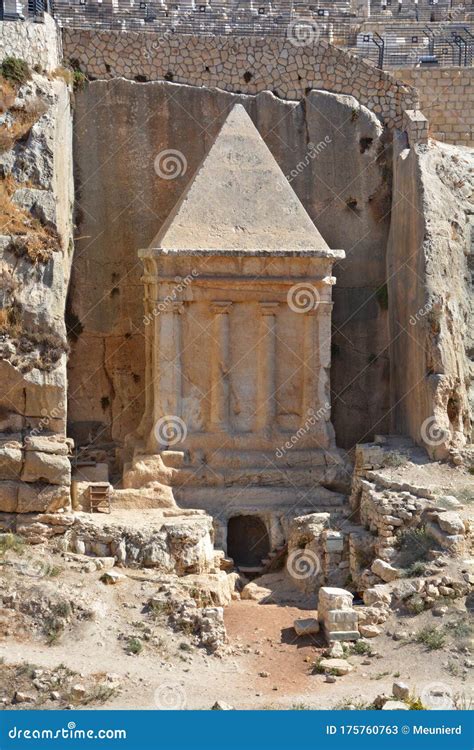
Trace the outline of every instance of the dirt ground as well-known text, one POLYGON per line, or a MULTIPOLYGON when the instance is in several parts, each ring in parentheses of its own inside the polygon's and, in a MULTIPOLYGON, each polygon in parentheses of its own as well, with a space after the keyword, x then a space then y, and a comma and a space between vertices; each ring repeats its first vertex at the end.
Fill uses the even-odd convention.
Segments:
POLYGON ((0 587, 4 607, 0 609, 0 704, 5 708, 40 708, 183 709, 209 709, 217 701, 223 701, 238 709, 319 709, 370 705, 379 693, 391 694, 394 680, 406 681, 414 697, 420 696, 427 687, 440 685, 461 705, 470 705, 474 696, 471 619, 461 602, 440 619, 429 612, 407 617, 392 616, 385 626, 384 634, 370 640, 371 655, 351 653, 347 657, 354 671, 329 683, 324 675, 315 673, 314 664, 326 646, 318 636, 297 637, 292 625, 296 618, 308 616, 307 608, 235 600, 224 611, 229 642, 219 657, 193 645, 186 634, 173 632, 164 620, 151 616, 146 603, 157 591, 157 573, 121 569, 126 578, 111 587, 103 584, 100 570, 83 571, 57 554, 49 577, 35 578, 12 565, 4 569, 0 587), (60 633, 47 631, 42 603, 55 598, 73 600, 75 615, 60 633), (429 651, 425 645, 413 641, 417 632, 427 624, 443 631, 445 641, 440 649, 429 651), (9 592, 16 588, 22 600, 32 598, 31 614, 9 605, 9 592), (22 691, 28 699, 18 703, 14 693, 22 691), (54 674, 54 691, 50 684, 54 674))

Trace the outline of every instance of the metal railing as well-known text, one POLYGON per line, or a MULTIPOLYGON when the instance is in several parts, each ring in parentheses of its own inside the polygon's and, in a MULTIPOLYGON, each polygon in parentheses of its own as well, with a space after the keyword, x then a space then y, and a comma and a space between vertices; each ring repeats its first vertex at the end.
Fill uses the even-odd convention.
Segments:
POLYGON ((474 49, 474 38, 472 25, 445 24, 418 26, 387 26, 384 32, 363 32, 357 35, 356 43, 347 47, 350 51, 367 60, 382 69, 393 67, 440 67, 462 66, 469 67, 473 65, 474 49))
POLYGON ((0 0, 0 20, 5 21, 28 20, 33 20, 41 23, 44 19, 44 13, 50 10, 48 0, 18 0, 0 0))
POLYGON ((49 0, 26 0, 23 6, 16 0, 1 0, 3 9, 11 2, 10 9, 24 8, 21 14, 3 15, 4 19, 29 17, 41 21, 45 10, 49 10, 62 28, 98 30, 146 31, 161 36, 175 33, 202 36, 210 35, 267 36, 293 36, 298 42, 307 39, 309 45, 319 37, 360 56, 379 68, 411 66, 473 66, 474 23, 466 19, 469 9, 466 5, 454 5, 452 0, 373 0, 356 6, 356 0, 310 0, 310 5, 292 0, 269 1, 265 0, 49 0), (435 6, 440 20, 423 22, 415 19, 398 23, 393 20, 394 11, 408 13, 416 11, 418 19, 435 6), (392 16, 386 15, 392 2, 392 16))

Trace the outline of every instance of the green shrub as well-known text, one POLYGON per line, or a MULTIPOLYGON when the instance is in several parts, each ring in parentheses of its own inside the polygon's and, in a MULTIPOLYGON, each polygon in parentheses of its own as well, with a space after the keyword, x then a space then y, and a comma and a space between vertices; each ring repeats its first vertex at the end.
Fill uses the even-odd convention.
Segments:
POLYGON ((141 653, 143 649, 143 645, 140 639, 136 637, 131 637, 128 639, 126 651, 131 654, 137 655, 141 653))
POLYGON ((364 641, 358 640, 360 641, 356 641, 352 647, 352 653, 360 655, 370 655, 372 652, 372 648, 370 644, 364 641))
MULTIPOLYGON (((398 551, 395 561, 396 565, 409 570, 415 563, 422 562, 428 559, 428 554, 431 550, 439 548, 434 539, 428 535, 425 528, 418 528, 408 529, 402 532, 398 537, 396 546, 398 551)), ((418 576, 418 573, 413 574, 418 576)))
POLYGON ((12 56, 7 56, 0 65, 0 74, 6 79, 18 85, 21 85, 31 78, 31 72, 26 60, 12 56))
POLYGON ((20 537, 12 533, 2 533, 0 536, 0 556, 2 556, 6 553, 10 551, 15 552, 21 554, 24 550, 24 540, 20 537))
POLYGON ((428 650, 439 650, 446 644, 446 636, 442 631, 432 626, 426 626, 417 633, 416 638, 416 642, 425 645, 428 650))

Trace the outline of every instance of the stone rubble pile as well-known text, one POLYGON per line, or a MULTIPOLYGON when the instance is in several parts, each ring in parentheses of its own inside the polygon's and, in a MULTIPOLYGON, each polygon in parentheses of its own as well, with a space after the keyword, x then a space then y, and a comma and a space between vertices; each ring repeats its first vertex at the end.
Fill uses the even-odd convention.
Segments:
POLYGON ((181 576, 191 573, 212 572, 215 568, 215 556, 212 535, 212 518, 204 514, 193 516, 178 516, 174 518, 161 517, 155 513, 147 516, 146 511, 141 511, 142 524, 133 523, 138 519, 131 518, 127 520, 110 517, 104 521, 101 514, 76 513, 74 523, 66 536, 66 547, 76 553, 106 557, 113 556, 121 565, 156 568, 165 573, 175 573, 181 576))

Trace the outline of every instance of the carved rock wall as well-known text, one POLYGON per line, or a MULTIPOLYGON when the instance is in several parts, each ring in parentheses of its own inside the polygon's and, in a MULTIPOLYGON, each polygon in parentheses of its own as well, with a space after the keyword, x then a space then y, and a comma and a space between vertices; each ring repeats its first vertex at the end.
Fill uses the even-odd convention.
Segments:
POLYGON ((139 248, 146 247, 161 226, 210 147, 227 114, 236 102, 242 102, 314 222, 330 247, 345 249, 347 258, 335 266, 333 362, 332 373, 333 419, 339 444, 350 447, 374 428, 381 432, 387 425, 383 419, 388 407, 387 311, 380 290, 384 286, 390 199, 390 151, 384 145, 384 133, 379 120, 352 97, 313 91, 301 102, 281 101, 267 91, 254 97, 161 82, 143 84, 118 79, 92 82, 77 98, 75 121, 75 160, 78 236, 69 302, 71 340, 69 413, 71 434, 81 445, 93 439, 98 443, 119 442, 137 426, 144 409, 144 341, 142 265, 136 254, 139 248), (165 179, 160 171, 165 150, 179 151, 176 179, 165 179))

